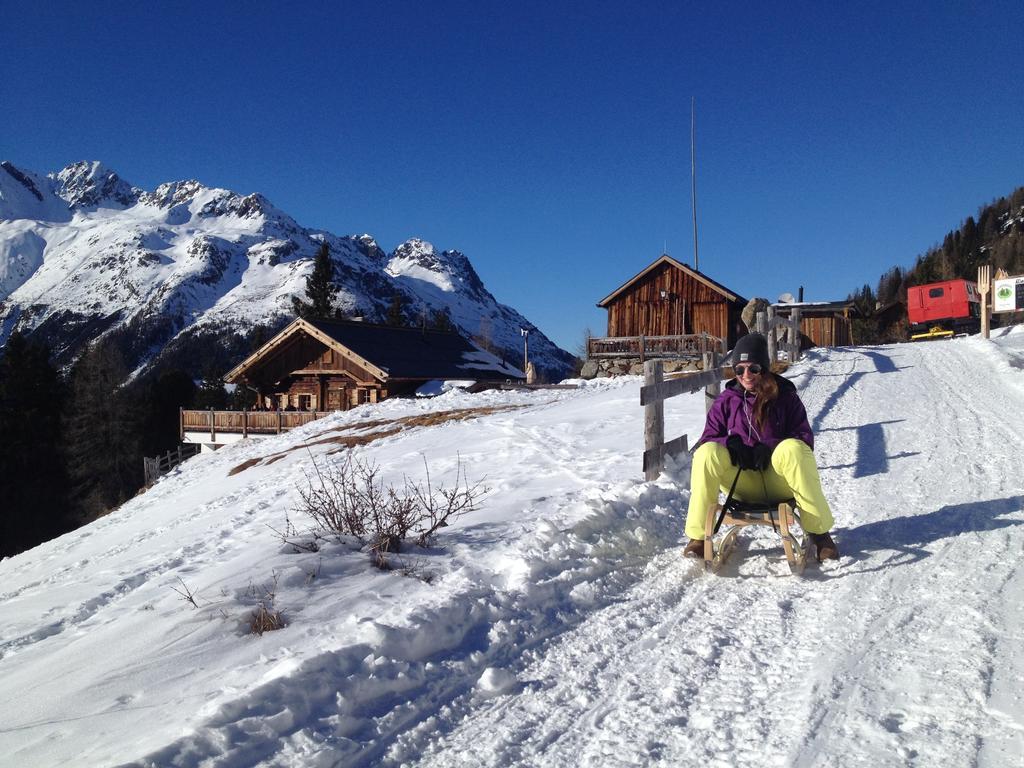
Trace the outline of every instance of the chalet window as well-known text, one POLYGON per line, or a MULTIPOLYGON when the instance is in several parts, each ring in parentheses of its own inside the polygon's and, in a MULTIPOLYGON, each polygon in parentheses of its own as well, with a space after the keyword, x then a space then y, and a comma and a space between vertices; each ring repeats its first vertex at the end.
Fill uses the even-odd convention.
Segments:
POLYGON ((361 388, 358 392, 359 402, 361 404, 370 403, 370 390, 361 388))
POLYGON ((936 287, 929 290, 929 298, 936 298, 944 296, 944 288, 940 287, 936 287))
POLYGON ((305 411, 311 410, 311 395, 298 395, 298 409, 305 411))

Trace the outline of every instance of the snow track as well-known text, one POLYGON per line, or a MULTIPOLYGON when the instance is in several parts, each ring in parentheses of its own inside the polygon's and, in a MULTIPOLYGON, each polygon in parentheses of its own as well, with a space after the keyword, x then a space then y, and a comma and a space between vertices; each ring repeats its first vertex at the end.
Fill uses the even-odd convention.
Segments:
MULTIPOLYGON (((793 577, 777 536, 767 529, 747 530, 720 575, 681 557, 688 477, 686 458, 652 484, 639 481, 642 421, 637 379, 593 382, 573 391, 447 395, 432 402, 387 401, 263 441, 248 441, 187 463, 116 513, 0 565, 0 754, 22 766, 342 766, 346 768, 568 766, 830 767, 1023 765, 1024 509, 1024 332, 1000 332, 993 342, 963 339, 916 345, 816 350, 791 370, 816 432, 815 450, 843 559, 793 577), (313 554, 286 547, 269 531, 294 512, 312 453, 301 442, 362 423, 480 405, 498 408, 477 418, 397 432, 359 449, 391 483, 422 469, 425 456, 438 483, 459 468, 490 488, 480 509, 443 532, 435 548, 407 553, 410 577, 371 569, 366 555, 336 542, 313 554), (289 626, 255 639, 244 632, 254 589, 272 577, 289 626), (171 588, 194 588, 200 608, 190 607, 171 588)), ((666 434, 698 436, 703 423, 702 395, 668 401, 666 434)))
POLYGON ((527 653, 518 672, 523 691, 474 708, 462 721, 448 724, 414 764, 423 766, 578 765, 839 766, 1024 764, 1019 702, 1020 666, 1011 663, 1021 640, 1005 630, 1007 612, 1020 627, 1020 596, 1024 493, 1019 467, 1024 451, 1024 398, 985 367, 981 341, 958 340, 942 344, 819 352, 794 376, 818 432, 818 455, 827 496, 833 500, 844 557, 840 565, 809 570, 804 579, 779 578, 781 549, 771 535, 743 534, 740 550, 722 576, 707 576, 672 549, 652 560, 648 575, 617 603, 598 612, 550 645, 527 653), (1015 701, 1017 716, 1009 716, 989 701, 1015 701))

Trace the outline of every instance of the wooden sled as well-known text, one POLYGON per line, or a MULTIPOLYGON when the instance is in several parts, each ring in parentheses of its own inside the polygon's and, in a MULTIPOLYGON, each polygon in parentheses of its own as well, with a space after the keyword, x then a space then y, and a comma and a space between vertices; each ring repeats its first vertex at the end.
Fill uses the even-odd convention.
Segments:
POLYGON ((706 570, 718 571, 734 549, 739 532, 744 527, 754 525, 771 526, 781 535, 786 558, 792 573, 800 575, 803 571, 811 550, 810 536, 804 533, 802 539, 796 536, 793 529, 794 522, 799 523, 798 509, 793 498, 774 505, 770 503, 754 504, 731 499, 722 520, 722 526, 730 526, 717 545, 713 538, 716 525, 724 507, 720 502, 712 506, 705 523, 704 556, 706 570))

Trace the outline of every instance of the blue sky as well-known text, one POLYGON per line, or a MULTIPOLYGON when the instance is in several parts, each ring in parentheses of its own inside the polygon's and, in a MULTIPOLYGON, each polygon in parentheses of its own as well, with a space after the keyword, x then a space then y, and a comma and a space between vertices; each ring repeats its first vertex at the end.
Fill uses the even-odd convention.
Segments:
POLYGON ((804 285, 806 300, 838 300, 894 265, 908 265, 981 206, 1024 185, 1023 4, 1017 3, 851 3, 369 2, 305 3, 297 10, 278 3, 47 3, 30 10, 27 3, 0 0, 6 35, 0 50, 0 159, 45 174, 78 160, 101 160, 138 187, 189 178, 244 193, 261 192, 304 225, 343 234, 371 233, 387 251, 411 236, 466 253, 497 300, 514 306, 562 346, 573 351, 587 327, 602 335, 606 316, 594 304, 663 253, 691 263, 690 104, 696 99, 700 269, 740 295, 775 297, 804 285))

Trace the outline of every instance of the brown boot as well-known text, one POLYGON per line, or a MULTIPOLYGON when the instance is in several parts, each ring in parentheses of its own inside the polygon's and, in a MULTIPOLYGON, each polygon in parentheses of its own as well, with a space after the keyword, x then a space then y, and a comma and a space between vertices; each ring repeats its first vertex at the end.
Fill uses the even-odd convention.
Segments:
POLYGON ((817 534, 813 533, 809 535, 816 548, 817 554, 817 559, 820 563, 825 560, 839 560, 839 555, 838 548, 828 533, 817 534))
POLYGON ((703 539, 691 539, 686 546, 684 550, 684 557, 699 558, 704 559, 705 544, 703 539))

